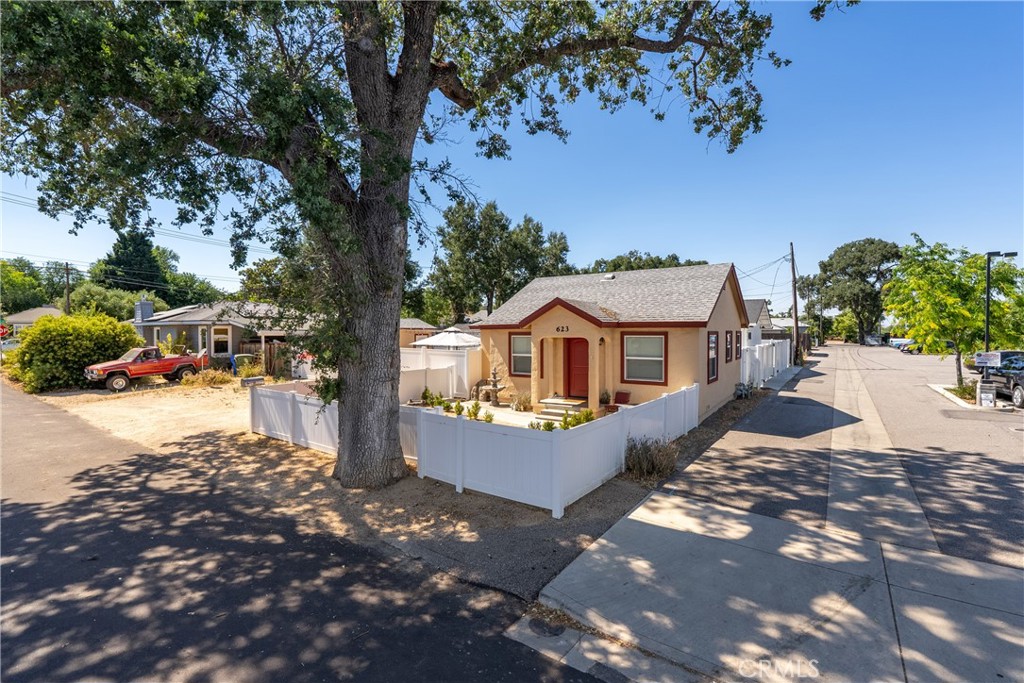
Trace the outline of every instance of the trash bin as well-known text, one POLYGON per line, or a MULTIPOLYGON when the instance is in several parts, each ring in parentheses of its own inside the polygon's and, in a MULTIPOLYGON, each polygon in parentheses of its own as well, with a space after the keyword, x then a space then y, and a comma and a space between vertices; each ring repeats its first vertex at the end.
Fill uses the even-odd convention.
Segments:
POLYGON ((977 386, 977 405, 984 407, 995 407, 996 403, 996 388, 995 383, 989 380, 980 380, 977 386))
POLYGON ((236 354, 231 357, 232 374, 237 375, 237 370, 241 367, 252 363, 255 354, 236 354))

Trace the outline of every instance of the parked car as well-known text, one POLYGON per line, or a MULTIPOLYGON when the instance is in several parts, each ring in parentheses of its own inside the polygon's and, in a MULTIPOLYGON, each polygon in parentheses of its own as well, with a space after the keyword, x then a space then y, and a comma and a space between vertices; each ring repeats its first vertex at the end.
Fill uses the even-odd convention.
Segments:
POLYGON ((157 346, 132 348, 118 359, 88 366, 85 370, 85 375, 88 380, 94 382, 103 381, 109 391, 118 392, 127 389, 133 380, 145 376, 161 375, 169 381, 196 374, 202 369, 208 366, 208 358, 205 351, 198 356, 187 353, 180 355, 164 356, 157 346))
POLYGON ((1002 394, 1008 396, 1016 408, 1024 408, 1024 356, 1019 355, 1007 359, 998 368, 990 368, 989 379, 994 383, 997 394, 1002 394))
POLYGON ((877 335, 866 335, 864 340, 864 344, 870 346, 881 346, 882 342, 881 338, 877 335))
MULTIPOLYGON (((1000 366, 1008 359, 1020 356, 1024 356, 1024 351, 1020 350, 999 350, 988 353, 998 354, 998 362, 991 367, 995 367, 1000 366)), ((973 373, 980 374, 983 372, 984 366, 978 364, 980 358, 984 352, 980 351, 974 354, 973 358, 965 362, 965 366, 973 373)))
MULTIPOLYGON (((913 341, 905 345, 900 349, 902 352, 916 355, 921 353, 924 348, 924 344, 913 341)), ((954 342, 950 340, 945 340, 944 344, 947 351, 955 353, 956 349, 954 342)))
POLYGON ((910 338, 902 338, 894 337, 889 339, 889 344, 891 347, 899 349, 903 345, 914 342, 914 340, 910 338))

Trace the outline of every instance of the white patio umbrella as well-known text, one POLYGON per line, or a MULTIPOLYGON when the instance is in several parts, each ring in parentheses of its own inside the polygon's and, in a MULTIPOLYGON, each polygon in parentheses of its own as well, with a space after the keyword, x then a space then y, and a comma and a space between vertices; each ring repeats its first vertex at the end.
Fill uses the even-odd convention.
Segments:
POLYGON ((449 327, 441 332, 430 337, 413 342, 411 346, 434 348, 453 349, 474 348, 479 347, 481 342, 479 337, 463 332, 456 327, 449 327))

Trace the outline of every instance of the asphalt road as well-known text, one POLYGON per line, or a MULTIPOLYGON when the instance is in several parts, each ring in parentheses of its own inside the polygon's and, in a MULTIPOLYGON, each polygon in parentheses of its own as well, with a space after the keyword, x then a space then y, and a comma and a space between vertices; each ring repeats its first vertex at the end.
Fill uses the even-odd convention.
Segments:
POLYGON ((860 418, 834 412, 834 371, 840 353, 849 356, 855 365, 912 486, 941 552, 948 555, 1024 568, 1024 414, 968 410, 955 405, 927 385, 955 383, 954 359, 903 354, 891 348, 828 344, 809 357, 810 364, 781 393, 763 402, 718 443, 664 487, 666 491, 711 501, 768 516, 816 526, 824 524, 827 506, 831 428, 860 418))
POLYGON ((593 679, 502 636, 526 606, 511 596, 457 582, 417 564, 330 536, 299 532, 292 520, 272 513, 252 501, 220 489, 175 459, 143 452, 137 444, 112 437, 81 420, 0 385, 2 469, 2 599, 0 675, 4 681, 129 680, 216 681, 580 681, 593 679))

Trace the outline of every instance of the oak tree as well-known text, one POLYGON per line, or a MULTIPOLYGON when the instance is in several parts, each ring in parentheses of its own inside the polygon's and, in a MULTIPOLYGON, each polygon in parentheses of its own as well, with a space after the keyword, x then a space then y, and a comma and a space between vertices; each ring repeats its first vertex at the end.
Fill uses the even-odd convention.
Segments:
MULTIPOLYGON (((416 182, 447 178, 445 163, 431 165, 416 155, 417 143, 435 140, 434 121, 462 119, 476 137, 481 155, 504 156, 510 151, 503 131, 518 118, 529 132, 568 136, 558 113, 587 91, 611 111, 635 100, 662 117, 661 103, 683 102, 692 127, 734 150, 764 123, 761 96, 753 81, 755 63, 781 67, 785 61, 766 47, 773 21, 749 2, 466 2, 112 2, 48 3, 7 1, 1 26, 3 108, 0 171, 39 176, 40 209, 51 216, 70 211, 78 228, 99 217, 120 231, 150 224, 149 208, 154 199, 170 200, 178 206, 175 225, 198 224, 205 232, 228 223, 236 262, 242 265, 248 242, 261 239, 290 259, 300 243, 311 245, 319 279, 307 300, 310 327, 324 330, 322 363, 332 363, 338 380, 319 384, 317 390, 340 397, 339 454, 334 474, 347 486, 380 486, 406 473, 398 438, 398 326, 410 216, 410 190, 416 182)), ((818 20, 831 3, 820 0, 810 12, 818 20)))
POLYGON ((852 314, 857 324, 857 343, 864 343, 865 337, 880 321, 883 313, 882 290, 900 256, 900 247, 894 243, 876 238, 866 238, 844 244, 833 251, 827 259, 819 263, 819 284, 821 288, 820 298, 822 306, 839 308, 852 314))

